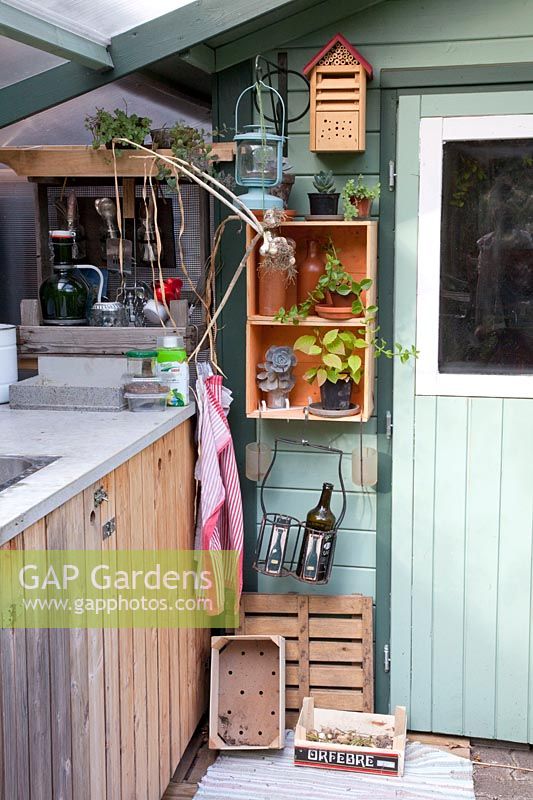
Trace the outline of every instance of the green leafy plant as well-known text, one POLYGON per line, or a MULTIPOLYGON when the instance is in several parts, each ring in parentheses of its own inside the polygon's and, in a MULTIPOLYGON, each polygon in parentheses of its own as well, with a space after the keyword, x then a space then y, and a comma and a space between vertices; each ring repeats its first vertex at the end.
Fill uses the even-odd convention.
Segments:
POLYGON ((85 119, 85 128, 91 132, 93 139, 92 145, 94 149, 112 142, 114 138, 125 138, 142 145, 149 132, 152 122, 148 117, 140 117, 136 114, 128 115, 126 105, 124 110, 117 107, 113 113, 97 107, 95 115, 87 115, 85 119))
POLYGON ((320 277, 314 290, 305 301, 288 309, 280 308, 274 319, 280 322, 297 324, 308 316, 312 307, 318 302, 324 300, 327 292, 336 293, 348 298, 352 298, 351 307, 353 316, 358 316, 365 313, 368 318, 373 317, 377 311, 377 306, 372 305, 365 307, 361 295, 372 286, 372 280, 367 277, 358 282, 346 271, 339 257, 333 242, 330 238, 326 248, 326 257, 325 272, 320 277))
POLYGON ((358 217, 358 211, 356 201, 361 200, 373 200, 379 197, 380 193, 380 185, 379 181, 375 186, 370 187, 364 183, 361 173, 356 181, 352 178, 347 180, 342 190, 341 196, 344 206, 344 217, 347 222, 358 217))
POLYGON ((335 186, 332 171, 326 171, 322 170, 316 174, 313 179, 313 185, 317 192, 322 194, 325 193, 335 193, 335 186))
POLYGON ((412 358, 418 358, 418 352, 413 344, 409 349, 396 342, 393 348, 388 346, 385 340, 377 338, 374 333, 369 337, 364 335, 365 329, 355 331, 336 329, 332 329, 323 334, 318 330, 314 330, 314 335, 308 334, 298 337, 292 348, 311 356, 317 356, 318 364, 305 372, 303 378, 309 383, 317 382, 320 387, 327 381, 335 384, 340 380, 351 380, 358 385, 363 374, 363 366, 362 357, 356 352, 373 345, 373 354, 375 358, 382 356, 389 358, 398 357, 401 363, 406 363, 412 358))
MULTIPOLYGON (((202 171, 217 178, 226 188, 233 190, 235 186, 235 181, 232 175, 217 169, 217 155, 212 152, 212 144, 206 140, 214 135, 219 135, 219 131, 208 132, 202 128, 197 128, 182 121, 179 121, 167 131, 169 138, 173 155, 191 164, 202 171)), ((166 166, 161 165, 157 178, 165 181, 171 189, 176 189, 176 178, 166 166)), ((227 133, 228 129, 224 128, 223 133, 227 133)))
POLYGON ((477 184, 486 180, 488 176, 485 170, 475 159, 462 156, 460 158, 460 167, 454 175, 455 183, 450 204, 458 208, 464 207, 468 195, 477 184))

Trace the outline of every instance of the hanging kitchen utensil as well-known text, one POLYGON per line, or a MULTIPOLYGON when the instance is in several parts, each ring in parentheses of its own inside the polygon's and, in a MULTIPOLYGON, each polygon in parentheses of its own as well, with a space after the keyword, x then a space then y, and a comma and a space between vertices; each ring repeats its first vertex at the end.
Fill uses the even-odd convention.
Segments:
POLYGON ((122 272, 126 274, 131 274, 133 249, 131 240, 121 238, 117 222, 117 208, 115 202, 110 198, 97 198, 95 201, 95 207, 97 212, 103 220, 104 226, 104 238, 103 245, 105 250, 102 254, 107 263, 107 269, 112 272, 120 272, 120 256, 122 248, 122 272))
POLYGON ((346 493, 342 472, 342 450, 311 442, 305 439, 298 440, 279 437, 275 439, 274 453, 269 467, 262 481, 260 493, 260 503, 262 511, 262 517, 252 565, 257 572, 273 577, 283 577, 290 576, 307 583, 324 584, 329 581, 334 558, 337 532, 341 525, 346 511, 346 493), (267 511, 264 498, 264 491, 278 454, 278 447, 282 443, 337 454, 339 458, 338 467, 339 482, 342 494, 342 508, 333 528, 326 531, 313 528, 303 521, 284 513, 267 511), (312 577, 302 577, 298 568, 302 548, 306 541, 311 541, 316 565, 312 577))

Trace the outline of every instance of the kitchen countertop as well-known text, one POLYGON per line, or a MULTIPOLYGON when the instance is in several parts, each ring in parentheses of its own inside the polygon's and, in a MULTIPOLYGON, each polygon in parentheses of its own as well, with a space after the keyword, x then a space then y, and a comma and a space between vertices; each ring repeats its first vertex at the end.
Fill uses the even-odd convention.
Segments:
POLYGON ((168 408, 164 411, 130 413, 126 411, 114 413, 104 412, 49 411, 11 410, 8 405, 0 406, 0 455, 35 457, 39 456, 60 457, 55 461, 0 492, 0 545, 4 544, 23 530, 55 509, 195 414, 194 403, 184 408, 168 408))

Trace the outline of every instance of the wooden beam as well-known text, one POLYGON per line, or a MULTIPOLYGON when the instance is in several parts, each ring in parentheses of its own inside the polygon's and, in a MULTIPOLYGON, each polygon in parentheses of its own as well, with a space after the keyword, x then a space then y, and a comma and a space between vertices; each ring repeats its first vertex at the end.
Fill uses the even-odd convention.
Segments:
POLYGON ((68 60, 77 62, 92 69, 109 69, 113 67, 113 62, 106 46, 87 37, 73 32, 37 16, 1 2, 0 7, 0 34, 9 38, 68 60))
POLYGON ((245 36, 240 37, 215 49, 215 58, 217 72, 226 69, 267 49, 266 42, 269 50, 282 47, 288 42, 299 38, 351 15, 383 2, 385 0, 338 0, 334 3, 329 0, 323 0, 309 8, 292 15, 289 8, 287 14, 284 18, 251 33, 245 36))
POLYGON ((205 41, 251 20, 261 20, 268 25, 269 13, 291 4, 292 0, 270 0, 267 6, 263 0, 234 0, 230 3, 225 0, 196 0, 189 4, 112 38, 111 53, 115 68, 99 74, 80 65, 72 63, 65 64, 3 88, 0 92, 0 128, 116 80, 168 56, 188 50, 205 41))

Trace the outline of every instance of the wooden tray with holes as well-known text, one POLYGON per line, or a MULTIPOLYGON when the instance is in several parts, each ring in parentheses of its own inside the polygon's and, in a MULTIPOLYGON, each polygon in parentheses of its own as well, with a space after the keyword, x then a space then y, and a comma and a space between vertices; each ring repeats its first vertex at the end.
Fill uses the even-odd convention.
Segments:
POLYGON ((211 681, 209 727, 209 747, 213 749, 279 749, 284 746, 285 726, 284 712, 285 706, 285 642, 283 636, 269 635, 250 635, 246 636, 212 636, 211 647, 211 681))
POLYGON ((372 712, 374 705, 372 598, 359 595, 331 596, 309 596, 293 594, 280 595, 244 593, 241 598, 239 634, 284 636, 286 657, 286 727, 294 728, 305 696, 314 698, 315 707, 346 711, 372 712))

